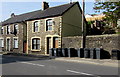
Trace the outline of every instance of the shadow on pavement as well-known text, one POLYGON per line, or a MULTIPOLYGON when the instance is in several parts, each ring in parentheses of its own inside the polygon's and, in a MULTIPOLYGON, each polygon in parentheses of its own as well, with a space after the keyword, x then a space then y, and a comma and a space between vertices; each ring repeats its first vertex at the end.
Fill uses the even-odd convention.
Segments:
POLYGON ((44 57, 40 58, 29 57, 19 56, 7 55, 2 55, 2 61, 0 63, 1 64, 13 63, 19 61, 31 61, 44 60, 50 60, 50 58, 48 57, 42 58, 44 57))

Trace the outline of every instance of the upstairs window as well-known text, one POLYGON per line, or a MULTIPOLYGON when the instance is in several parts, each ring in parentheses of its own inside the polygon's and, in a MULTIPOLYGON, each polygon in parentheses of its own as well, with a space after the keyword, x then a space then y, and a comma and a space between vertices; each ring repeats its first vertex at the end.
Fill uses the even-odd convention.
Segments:
POLYGON ((38 21, 35 21, 34 23, 33 30, 34 32, 38 32, 38 21))
POLYGON ((32 39, 32 49, 37 50, 41 49, 40 48, 40 39, 39 38, 36 38, 32 39))
POLYGON ((13 41, 13 46, 14 48, 18 48, 18 38, 14 38, 13 41))
POLYGON ((52 30, 52 26, 53 22, 52 19, 48 19, 47 21, 46 19, 46 31, 51 31, 52 30))
POLYGON ((7 34, 10 34, 10 26, 7 26, 7 32, 6 30, 7 34))
POLYGON ((17 34, 18 34, 18 25, 16 25, 18 24, 14 25, 14 33, 17 34))
POLYGON ((2 27, 1 30, 1 34, 4 34, 4 27, 2 27))
POLYGON ((4 47, 4 39, 0 39, 0 47, 4 47))

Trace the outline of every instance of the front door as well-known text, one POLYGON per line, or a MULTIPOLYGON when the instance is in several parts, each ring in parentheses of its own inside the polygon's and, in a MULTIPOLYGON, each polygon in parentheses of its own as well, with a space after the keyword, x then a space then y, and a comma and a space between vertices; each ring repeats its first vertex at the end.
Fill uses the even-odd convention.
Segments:
POLYGON ((7 39, 7 51, 10 51, 10 39, 7 39))
POLYGON ((47 54, 49 54, 49 50, 51 47, 51 37, 47 37, 47 54))
POLYGON ((59 46, 58 37, 54 37, 53 40, 53 48, 58 48, 59 46))
POLYGON ((25 41, 23 46, 24 48, 23 53, 28 53, 26 52, 27 50, 27 43, 25 41))

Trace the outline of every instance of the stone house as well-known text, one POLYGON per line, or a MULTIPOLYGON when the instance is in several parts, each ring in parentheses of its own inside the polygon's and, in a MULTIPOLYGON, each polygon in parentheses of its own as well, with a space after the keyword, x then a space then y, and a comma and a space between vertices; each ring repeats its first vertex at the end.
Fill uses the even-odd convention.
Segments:
POLYGON ((7 20, 3 22, 2 21, 2 25, 1 32, 3 41, 2 42, 2 46, 3 44, 2 50, 7 51, 17 52, 22 53, 36 53, 45 54, 49 54, 49 48, 61 48, 62 46, 62 39, 63 37, 74 36, 78 36, 82 35, 82 25, 81 27, 82 21, 82 11, 78 2, 75 2, 66 4, 53 7, 49 7, 48 3, 47 2, 43 2, 43 9, 19 15, 15 15, 13 14, 10 16, 12 17, 7 20))
MULTIPOLYGON (((1 33, 0 36, 1 34, 0 39, 0 47, 2 51, 6 51, 19 52, 23 52, 24 48, 23 49, 26 39, 26 32, 25 28, 27 27, 25 23, 23 22, 18 23, 20 22, 10 23, 8 22, 10 22, 8 18, 8 20, 4 22, 2 22, 2 25, 0 33, 1 33)), ((12 15, 10 19, 14 19, 14 16, 13 18, 12 15)))

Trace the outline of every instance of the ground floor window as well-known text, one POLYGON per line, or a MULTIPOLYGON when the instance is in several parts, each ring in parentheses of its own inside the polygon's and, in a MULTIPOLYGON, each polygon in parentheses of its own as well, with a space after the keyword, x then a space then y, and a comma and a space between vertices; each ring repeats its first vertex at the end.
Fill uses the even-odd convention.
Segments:
POLYGON ((4 47, 4 39, 0 39, 0 47, 4 47))
POLYGON ((39 38, 35 38, 33 39, 32 40, 32 49, 39 50, 40 48, 40 39, 39 38))
POLYGON ((14 38, 13 41, 13 46, 14 48, 18 48, 18 38, 14 38))

